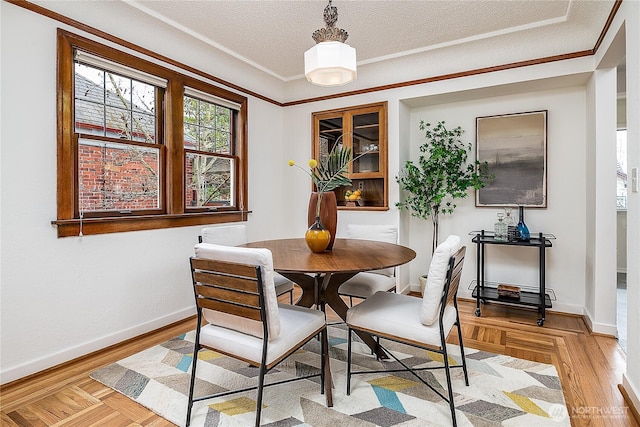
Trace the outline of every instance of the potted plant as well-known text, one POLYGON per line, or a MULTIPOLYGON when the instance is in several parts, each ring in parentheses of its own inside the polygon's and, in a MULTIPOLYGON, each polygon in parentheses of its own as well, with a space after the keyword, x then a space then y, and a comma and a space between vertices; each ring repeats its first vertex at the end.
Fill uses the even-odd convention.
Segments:
MULTIPOLYGON (((345 147, 340 143, 335 146, 326 157, 319 162, 313 158, 308 161, 309 171, 297 165, 293 160, 289 160, 288 165, 301 169, 311 177, 316 191, 311 195, 308 214, 309 226, 313 227, 316 221, 324 228, 330 232, 326 249, 331 250, 334 242, 337 224, 337 211, 335 195, 332 191, 337 187, 350 185, 352 181, 348 176, 348 167, 352 159, 352 152, 349 147, 345 147), (326 203, 322 203, 324 198, 328 199, 326 203)), ((321 251, 325 250, 324 246, 321 251)))
POLYGON ((467 197, 469 188, 478 189, 484 187, 492 177, 488 172, 487 162, 481 163, 477 161, 467 163, 468 155, 471 149, 471 143, 465 144, 459 139, 464 132, 461 127, 447 129, 443 120, 433 126, 421 120, 419 126, 420 130, 424 131, 426 140, 419 148, 421 154, 416 165, 413 161, 406 161, 404 167, 396 178, 400 188, 406 192, 406 197, 395 205, 401 210, 409 210, 412 216, 426 220, 430 218, 433 226, 432 249, 432 256, 438 243, 439 221, 440 215, 452 214, 456 208, 455 199, 467 197))

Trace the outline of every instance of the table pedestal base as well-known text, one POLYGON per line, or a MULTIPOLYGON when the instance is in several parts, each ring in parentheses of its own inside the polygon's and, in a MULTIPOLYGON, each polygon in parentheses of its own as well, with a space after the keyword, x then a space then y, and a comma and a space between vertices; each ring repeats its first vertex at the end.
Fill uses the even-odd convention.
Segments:
MULTIPOLYGON (((297 301, 296 305, 307 307, 318 306, 324 313, 326 304, 345 322, 348 307, 338 293, 339 286, 357 274, 353 272, 347 273, 329 273, 312 275, 300 273, 279 272, 280 274, 294 282, 301 287, 303 292, 301 298, 297 301)), ((354 331, 363 341, 376 355, 380 359, 388 359, 389 357, 372 336, 364 332, 358 331, 354 331)))

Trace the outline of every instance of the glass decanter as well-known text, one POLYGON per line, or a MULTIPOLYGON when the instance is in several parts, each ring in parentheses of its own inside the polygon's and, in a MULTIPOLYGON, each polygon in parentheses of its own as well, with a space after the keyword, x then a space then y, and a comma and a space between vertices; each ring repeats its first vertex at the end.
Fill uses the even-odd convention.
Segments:
POLYGON ((507 224, 503 221, 505 214, 500 211, 497 215, 498 221, 494 225, 494 236, 495 240, 502 241, 507 241, 508 237, 508 233, 507 224))
POLYGON ((519 235, 518 234, 518 230, 513 218, 511 215, 511 208, 507 207, 505 210, 505 222, 507 226, 507 241, 514 241, 518 240, 519 235))

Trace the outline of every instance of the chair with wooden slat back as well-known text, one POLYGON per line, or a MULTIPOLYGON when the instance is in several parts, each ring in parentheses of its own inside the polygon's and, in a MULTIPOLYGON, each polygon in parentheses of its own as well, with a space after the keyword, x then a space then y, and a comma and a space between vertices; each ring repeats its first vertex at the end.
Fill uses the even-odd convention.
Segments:
MULTIPOLYGON (((256 426, 260 425, 263 389, 265 387, 311 377, 321 376, 321 394, 330 382, 325 374, 328 363, 328 347, 325 315, 321 311, 278 303, 274 288, 272 255, 269 249, 242 248, 202 243, 195 246, 196 256, 190 259, 197 314, 197 325, 192 365, 186 422, 189 427, 194 402, 250 390, 257 389, 256 426), (204 347, 259 367, 258 386, 222 392, 194 398, 198 350, 204 347), (265 375, 274 367, 318 334, 321 335, 320 373, 294 377, 265 385, 265 375)), ((330 388, 327 392, 327 404, 331 405, 330 388)))
POLYGON ((469 385, 465 356, 457 304, 457 297, 466 249, 464 246, 460 247, 460 237, 450 236, 435 250, 429 270, 429 281, 422 300, 411 296, 386 292, 378 292, 361 303, 348 310, 346 322, 349 329, 348 336, 347 365, 347 396, 351 391, 351 376, 355 374, 369 374, 379 372, 387 372, 409 371, 449 404, 453 425, 457 426, 450 369, 459 367, 463 369, 465 384, 469 385), (385 349, 403 368, 397 369, 367 370, 352 372, 352 330, 367 332, 377 337, 428 350, 442 355, 444 366, 431 366, 420 368, 411 368, 391 352, 385 349), (447 382, 447 396, 419 375, 418 371, 444 368, 447 382), (447 337, 455 324, 457 328, 461 356, 461 364, 450 365, 446 342, 447 337))
MULTIPOLYGON (((245 224, 232 224, 212 227, 206 227, 202 229, 198 239, 198 243, 210 243, 229 246, 236 246, 244 244, 248 242, 248 236, 245 224)), ((289 303, 293 305, 293 300, 294 282, 275 272, 274 277, 275 286, 277 297, 289 293, 289 303)))

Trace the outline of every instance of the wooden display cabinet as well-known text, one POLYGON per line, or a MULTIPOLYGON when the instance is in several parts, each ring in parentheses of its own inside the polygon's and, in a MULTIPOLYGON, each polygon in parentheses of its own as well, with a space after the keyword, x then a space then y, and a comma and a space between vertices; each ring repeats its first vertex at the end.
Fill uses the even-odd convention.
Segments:
POLYGON ((388 210, 387 155, 387 102, 378 103, 313 113, 313 157, 322 162, 336 146, 341 145, 352 148, 353 160, 349 166, 349 176, 352 181, 352 187, 340 187, 334 190, 338 203, 338 209, 371 210, 388 210), (361 200, 349 203, 345 198, 345 193, 349 190, 353 191, 361 189, 361 200))

